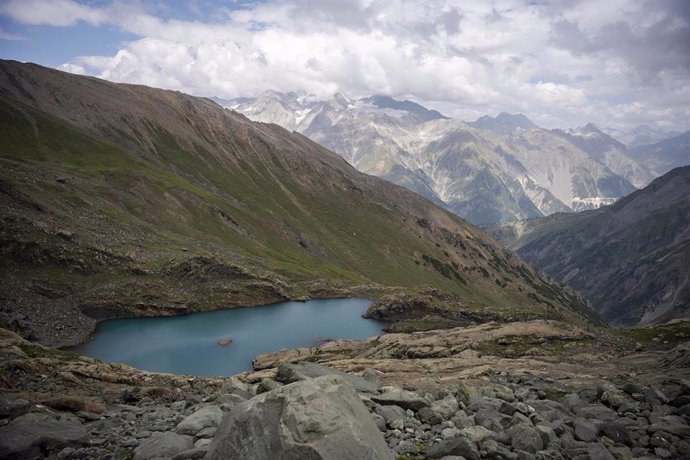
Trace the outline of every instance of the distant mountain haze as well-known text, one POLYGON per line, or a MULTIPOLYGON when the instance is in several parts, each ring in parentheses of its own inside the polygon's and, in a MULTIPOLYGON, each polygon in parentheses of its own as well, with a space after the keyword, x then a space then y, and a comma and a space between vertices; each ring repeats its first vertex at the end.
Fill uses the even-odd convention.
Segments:
POLYGON ((502 113, 495 117, 485 116, 468 123, 450 119, 411 101, 397 101, 387 96, 375 96, 353 99, 339 93, 324 101, 309 95, 268 91, 255 98, 245 98, 225 102, 224 106, 243 113, 253 120, 278 124, 301 133, 338 153, 360 171, 381 177, 414 191, 475 224, 486 224, 596 208, 611 203, 652 181, 656 174, 629 156, 624 145, 592 125, 569 131, 541 129, 525 116, 502 113))
POLYGON ((611 128, 603 128, 602 130, 623 144, 630 149, 644 145, 654 144, 673 137, 677 136, 681 133, 647 125, 639 125, 629 131, 623 131, 611 128))
POLYGON ((631 157, 659 175, 664 174, 674 168, 690 164, 690 131, 678 135, 650 145, 643 145, 632 148, 629 152, 631 157))

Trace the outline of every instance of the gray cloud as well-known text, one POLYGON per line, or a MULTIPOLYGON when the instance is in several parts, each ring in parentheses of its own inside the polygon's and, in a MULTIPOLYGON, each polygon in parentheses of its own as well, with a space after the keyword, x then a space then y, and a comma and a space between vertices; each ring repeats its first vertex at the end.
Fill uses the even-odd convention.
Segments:
POLYGON ((408 0, 357 0, 350 2, 326 0, 304 0, 246 3, 240 8, 220 10, 204 16, 198 6, 192 19, 163 19, 159 10, 143 10, 140 4, 119 2, 100 6, 80 4, 73 0, 7 0, 0 9, 0 14, 28 24, 67 26, 81 22, 114 26, 140 37, 123 45, 116 54, 104 56, 77 56, 62 67, 67 70, 96 75, 109 79, 177 89, 203 95, 230 97, 255 95, 268 88, 286 91, 303 90, 325 97, 339 90, 354 96, 382 93, 415 100, 464 120, 501 111, 523 112, 544 126, 575 126, 590 121, 623 129, 642 122, 681 130, 690 128, 690 2, 683 0, 556 0, 545 2, 525 0, 438 0, 427 2, 408 0))

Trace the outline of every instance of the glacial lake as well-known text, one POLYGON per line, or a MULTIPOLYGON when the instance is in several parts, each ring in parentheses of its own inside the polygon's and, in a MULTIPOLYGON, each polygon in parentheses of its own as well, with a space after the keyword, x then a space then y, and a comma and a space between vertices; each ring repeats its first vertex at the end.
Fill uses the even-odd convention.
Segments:
POLYGON ((264 306, 223 310, 171 317, 139 318, 110 320, 99 323, 92 340, 76 348, 76 352, 108 362, 123 363, 144 370, 202 376, 227 376, 252 369, 252 360, 256 355, 291 348, 315 346, 325 339, 362 339, 380 335, 383 327, 382 322, 361 318, 372 302, 367 299, 330 299, 301 302, 286 302, 264 306), (224 346, 217 342, 228 338, 233 342, 224 346))

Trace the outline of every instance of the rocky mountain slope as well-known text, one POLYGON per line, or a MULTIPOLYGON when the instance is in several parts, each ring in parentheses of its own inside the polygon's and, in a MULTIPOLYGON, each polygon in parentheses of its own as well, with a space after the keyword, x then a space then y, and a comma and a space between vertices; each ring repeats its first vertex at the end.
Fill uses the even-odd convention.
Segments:
POLYGON ((429 286, 459 295, 467 309, 498 306, 518 310, 548 309, 568 315, 594 315, 581 301, 502 248, 480 230, 405 189, 356 171, 338 156, 301 135, 292 134, 275 125, 258 124, 202 98, 140 86, 118 84, 60 72, 34 65, 5 61, 0 63, 0 130, 3 141, 0 153, 0 249, 2 256, 2 316, 17 331, 42 343, 62 345, 82 342, 93 330, 95 320, 130 315, 164 315, 312 297, 380 294, 391 287, 429 286))
POLYGON ((246 98, 228 102, 224 105, 245 114, 253 120, 278 124, 301 133, 338 153, 357 169, 389 180, 414 191, 474 223, 483 224, 540 216, 565 211, 589 209, 608 204, 648 183, 654 176, 625 154, 625 147, 600 131, 593 133, 592 127, 569 133, 541 129, 522 115, 501 114, 494 118, 486 116, 468 124, 445 117, 409 101, 396 101, 388 97, 376 96, 354 100, 338 93, 331 100, 320 101, 311 96, 267 91, 256 99, 246 98))
POLYGON ((500 134, 512 134, 518 130, 522 130, 538 128, 531 120, 522 114, 513 115, 505 112, 503 112, 493 118, 487 115, 481 117, 473 122, 467 122, 468 125, 478 129, 491 131, 500 134))
POLYGON ((637 188, 644 187, 660 174, 655 174, 651 171, 634 160, 624 145, 602 131, 591 123, 583 127, 569 130, 565 133, 557 130, 552 131, 563 136, 583 151, 587 152, 591 158, 605 165, 616 174, 626 179, 637 188))
POLYGON ((582 293, 610 324, 619 326, 654 324, 690 315, 690 184, 690 166, 675 169, 652 182, 649 186, 622 199, 613 205, 595 210, 571 214, 558 214, 547 217, 488 227, 487 231, 524 258, 582 293))
POLYGON ((663 174, 674 168, 682 166, 690 165, 690 130, 684 133, 664 140, 655 144, 638 146, 630 150, 630 156, 634 158, 641 164, 642 164, 659 175, 663 174))

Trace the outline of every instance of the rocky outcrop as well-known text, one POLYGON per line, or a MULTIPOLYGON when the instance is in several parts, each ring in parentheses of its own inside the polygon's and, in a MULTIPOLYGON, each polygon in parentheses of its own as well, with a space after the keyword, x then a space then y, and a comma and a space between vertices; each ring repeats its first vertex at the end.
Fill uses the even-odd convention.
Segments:
POLYGON ((355 391, 346 381, 337 376, 323 376, 293 383, 258 396, 238 406, 225 417, 209 450, 207 459, 247 458, 268 459, 272 458, 337 459, 365 458, 370 459, 394 459, 372 418, 355 391))

